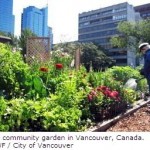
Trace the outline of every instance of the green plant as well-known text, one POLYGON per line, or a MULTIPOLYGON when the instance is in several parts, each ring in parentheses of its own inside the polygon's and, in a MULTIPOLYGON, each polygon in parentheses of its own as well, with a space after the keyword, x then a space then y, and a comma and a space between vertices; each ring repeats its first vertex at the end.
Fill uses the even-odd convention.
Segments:
POLYGON ((27 77, 29 72, 29 68, 27 64, 24 63, 21 56, 19 52, 13 52, 10 46, 0 43, 0 79, 1 86, 0 87, 0 91, 1 95, 5 96, 8 100, 9 99, 13 97, 18 97, 22 95, 23 95, 24 91, 25 84, 26 80, 27 77))
POLYGON ((130 104, 133 104, 137 99, 137 94, 135 90, 129 89, 124 89, 123 87, 121 94, 123 100, 130 104))
POLYGON ((0 127, 0 131, 77 131, 82 128, 77 124, 79 123, 80 125, 81 110, 78 109, 78 107, 69 107, 71 108, 61 106, 56 102, 55 101, 54 97, 50 99, 41 99, 38 101, 19 99, 13 99, 9 101, 9 102, 4 99, 1 96, 0 101, 2 107, 0 111, 0 120, 1 118, 0 127))
MULTIPOLYGON (((69 67, 70 63, 70 58, 60 57, 63 53, 61 51, 57 57, 57 50, 56 55, 48 62, 36 62, 29 65, 23 62, 22 58, 19 52, 12 52, 9 46, 7 45, 0 44, 0 67, 2 68, 0 71, 0 106, 1 104, 0 113, 0 131, 82 131, 94 123, 96 119, 106 119, 107 116, 112 117, 125 110, 128 103, 131 104, 135 101, 138 95, 136 91, 124 88, 124 84, 130 77, 138 79, 141 78, 137 69, 134 69, 130 67, 115 67, 107 69, 105 72, 87 72, 84 66, 80 66, 79 71, 69 67), (115 112, 112 116, 110 112, 115 112)), ((146 80, 141 80, 138 84, 138 89, 141 93, 146 90, 146 80)))
POLYGON ((108 74, 112 74, 111 75, 114 79, 114 80, 122 82, 124 85, 125 83, 129 78, 133 78, 138 79, 141 77, 139 71, 135 69, 131 68, 133 67, 128 66, 124 67, 116 66, 114 67, 113 67, 109 69, 104 73, 108 74))
POLYGON ((59 64, 58 63, 63 65, 65 67, 70 67, 71 62, 72 58, 69 54, 60 50, 55 50, 57 51, 52 51, 52 55, 51 56, 53 57, 51 57, 55 64, 59 64))

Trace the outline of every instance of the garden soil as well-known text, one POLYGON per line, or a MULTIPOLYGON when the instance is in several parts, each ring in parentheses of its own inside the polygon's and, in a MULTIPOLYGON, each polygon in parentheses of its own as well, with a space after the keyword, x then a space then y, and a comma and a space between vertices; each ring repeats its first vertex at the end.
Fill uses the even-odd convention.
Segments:
POLYGON ((150 107, 148 106, 144 106, 146 107, 143 107, 138 110, 132 114, 126 117, 119 121, 114 125, 108 129, 107 130, 106 132, 122 132, 120 131, 125 132, 143 132, 150 131, 150 107))

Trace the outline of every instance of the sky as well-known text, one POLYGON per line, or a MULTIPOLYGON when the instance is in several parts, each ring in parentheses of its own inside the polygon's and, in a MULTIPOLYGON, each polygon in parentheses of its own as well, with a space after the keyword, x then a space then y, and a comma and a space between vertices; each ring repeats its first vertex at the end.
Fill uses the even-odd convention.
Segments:
POLYGON ((29 6, 34 6, 40 9, 44 7, 48 4, 48 26, 52 27, 53 33, 53 40, 54 44, 56 43, 72 41, 78 40, 78 17, 79 13, 86 12, 88 11, 97 9, 102 8, 116 4, 124 2, 128 2, 130 4, 134 6, 150 3, 150 1, 148 0, 14 0, 13 13, 15 16, 15 35, 19 36, 20 35, 21 27, 21 13, 23 12, 23 8, 25 8, 29 6))

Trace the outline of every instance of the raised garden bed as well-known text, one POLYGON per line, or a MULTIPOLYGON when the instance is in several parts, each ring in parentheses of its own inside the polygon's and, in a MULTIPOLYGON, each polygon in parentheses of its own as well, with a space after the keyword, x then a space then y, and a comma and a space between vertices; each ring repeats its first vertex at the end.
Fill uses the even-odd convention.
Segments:
POLYGON ((150 97, 147 101, 141 100, 137 101, 133 106, 133 107, 129 109, 125 112, 111 119, 100 122, 96 124, 97 125, 92 127, 88 130, 94 132, 101 131, 105 131, 109 132, 110 131, 114 132, 125 131, 125 132, 130 131, 134 132, 135 131, 150 131, 149 122, 150 124, 150 109, 147 105, 150 103, 150 97))
POLYGON ((127 107, 127 103, 124 101, 115 101, 111 104, 109 104, 101 107, 97 106, 96 108, 96 106, 92 106, 90 109, 91 113, 93 114, 93 119, 94 117, 95 122, 99 122, 110 119, 117 116, 118 115, 126 111, 127 107))

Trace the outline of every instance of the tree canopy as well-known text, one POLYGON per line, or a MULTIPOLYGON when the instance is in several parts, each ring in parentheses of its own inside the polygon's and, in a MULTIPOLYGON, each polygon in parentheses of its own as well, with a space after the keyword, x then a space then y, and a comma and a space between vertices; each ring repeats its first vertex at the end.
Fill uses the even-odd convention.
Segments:
POLYGON ((86 68, 89 72, 91 66, 93 69, 94 70, 104 70, 105 68, 113 66, 115 63, 115 61, 106 55, 100 47, 93 43, 83 43, 75 42, 72 42, 68 43, 61 43, 54 46, 54 50, 56 50, 60 49, 72 55, 72 56, 74 55, 76 50, 79 49, 81 50, 81 62, 86 68))
POLYGON ((121 34, 114 36, 115 37, 111 38, 111 42, 114 46, 121 47, 125 47, 132 46, 136 48, 137 49, 138 49, 138 45, 143 42, 147 42, 150 43, 150 20, 141 20, 143 21, 135 22, 126 22, 128 21, 120 22, 118 25, 118 30, 120 33, 121 34))
POLYGON ((21 36, 19 38, 19 45, 22 49, 22 51, 23 57, 26 53, 26 49, 27 39, 29 37, 36 36, 32 31, 28 29, 24 29, 23 31, 22 29, 21 36))
POLYGON ((81 64, 82 62, 88 71, 90 70, 90 66, 91 68, 92 66, 93 70, 97 71, 99 70, 101 71, 105 69, 106 68, 113 66, 115 63, 115 61, 111 58, 106 55, 105 54, 98 46, 92 43, 84 43, 82 49, 81 60, 81 64))

